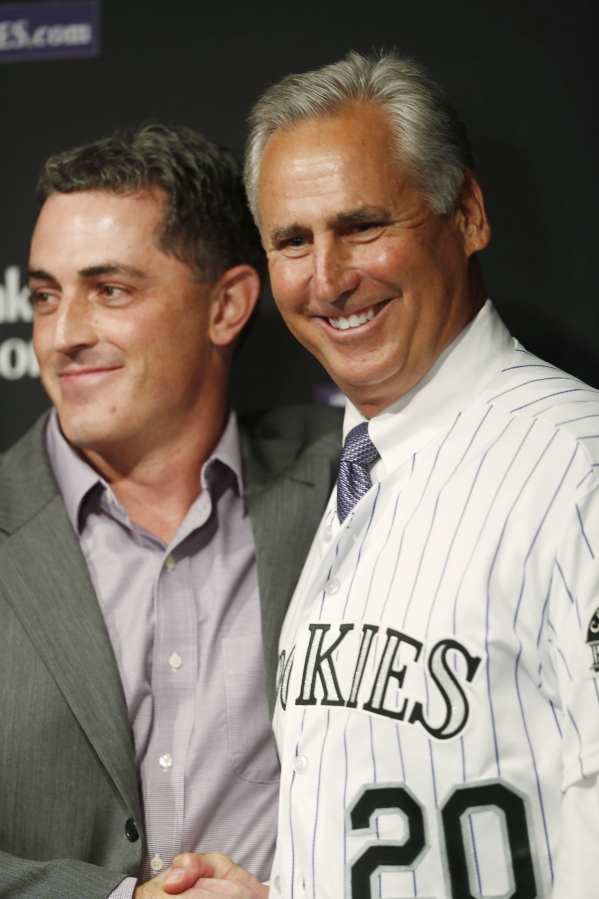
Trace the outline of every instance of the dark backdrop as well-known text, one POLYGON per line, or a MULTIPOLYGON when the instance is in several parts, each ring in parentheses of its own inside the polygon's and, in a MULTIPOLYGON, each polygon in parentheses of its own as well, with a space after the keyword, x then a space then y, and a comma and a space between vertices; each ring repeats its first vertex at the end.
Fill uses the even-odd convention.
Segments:
MULTIPOLYGON (((598 73, 597 28, 593 2, 539 0, 304 0, 300 3, 264 2, 257 0, 103 0, 102 53, 97 58, 0 65, 0 375, 1 449, 13 442, 46 404, 29 347, 28 305, 21 291, 28 241, 37 211, 32 188, 43 160, 53 152, 107 135, 116 127, 155 118, 194 126, 241 157, 248 111, 259 92, 282 75, 330 63, 352 48, 362 51, 392 46, 424 63, 447 90, 469 126, 495 237, 482 259, 489 292, 513 332, 531 349, 599 387, 599 310, 595 297, 599 202, 596 131, 598 73)), ((267 293, 256 331, 238 358, 231 399, 240 409, 312 399, 316 387, 329 381, 319 365, 288 336, 267 293)))

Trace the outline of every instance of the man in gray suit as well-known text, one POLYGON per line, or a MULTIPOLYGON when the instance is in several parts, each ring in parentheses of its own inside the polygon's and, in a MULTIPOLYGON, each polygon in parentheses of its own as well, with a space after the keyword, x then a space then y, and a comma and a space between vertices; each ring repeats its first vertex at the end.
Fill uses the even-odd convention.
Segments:
POLYGON ((179 852, 222 850, 266 877, 274 845, 278 772, 265 686, 272 704, 280 623, 334 479, 341 425, 333 409, 280 410, 239 420, 227 408, 226 393, 232 355, 258 299, 263 252, 246 208, 238 168, 230 156, 188 129, 150 125, 51 158, 43 169, 38 189, 42 207, 31 244, 29 279, 34 309, 34 343, 43 383, 55 407, 0 462, 0 694, 2 797, 0 804, 0 896, 141 899, 161 896, 170 863, 179 852))

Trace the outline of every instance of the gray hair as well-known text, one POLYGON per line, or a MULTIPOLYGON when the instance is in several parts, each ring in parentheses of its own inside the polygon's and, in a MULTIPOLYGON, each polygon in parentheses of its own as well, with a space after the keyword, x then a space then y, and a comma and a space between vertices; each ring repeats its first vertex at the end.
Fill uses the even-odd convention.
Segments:
POLYGON ((159 249, 187 264, 198 282, 213 282, 227 270, 239 264, 250 264, 259 270, 264 267, 265 259, 258 233, 247 208, 240 166, 228 152, 189 128, 158 123, 146 123, 138 128, 118 131, 110 137, 54 155, 47 160, 40 174, 37 186, 37 197, 42 204, 54 192, 103 191, 119 194, 158 190, 166 195, 163 216, 156 236, 159 249))
POLYGON ((455 206, 464 178, 464 169, 471 168, 473 161, 466 128, 456 110, 436 83, 414 62, 390 52, 376 57, 367 57, 352 51, 341 61, 307 73, 290 75, 267 90, 254 106, 249 118, 250 132, 246 150, 244 178, 250 206, 255 219, 259 223, 258 189, 261 161, 268 140, 278 129, 290 129, 304 120, 337 115, 340 111, 365 103, 377 104, 387 113, 394 137, 394 154, 397 161, 411 173, 431 209, 439 215, 448 214, 455 206))

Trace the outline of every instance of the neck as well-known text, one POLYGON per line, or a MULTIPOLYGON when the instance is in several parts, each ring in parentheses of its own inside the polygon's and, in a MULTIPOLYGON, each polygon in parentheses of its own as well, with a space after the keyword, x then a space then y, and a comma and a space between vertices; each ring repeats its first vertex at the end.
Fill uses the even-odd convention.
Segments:
POLYGON ((88 463, 107 481, 127 512, 129 518, 155 535, 168 545, 175 535, 191 506, 201 491, 201 471, 204 464, 209 459, 222 435, 227 419, 227 412, 224 402, 213 410, 203 409, 194 427, 185 432, 179 432, 171 439, 165 439, 145 452, 136 452, 130 447, 121 447, 104 451, 85 450, 81 453, 88 463))

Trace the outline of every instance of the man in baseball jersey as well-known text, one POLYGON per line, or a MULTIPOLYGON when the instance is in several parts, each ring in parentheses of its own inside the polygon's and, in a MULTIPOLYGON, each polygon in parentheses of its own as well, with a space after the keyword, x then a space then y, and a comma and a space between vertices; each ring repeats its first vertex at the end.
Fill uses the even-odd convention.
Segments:
POLYGON ((348 399, 339 478, 289 609, 282 633, 275 727, 282 767, 278 838, 270 889, 272 899, 365 899, 369 897, 519 897, 596 897, 595 856, 599 826, 597 774, 599 767, 599 568, 599 394, 530 354, 511 337, 487 298, 476 257, 491 238, 480 187, 473 174, 465 127, 438 87, 414 64, 391 55, 372 60, 351 53, 345 60, 315 72, 289 77, 266 92, 253 111, 246 169, 248 192, 266 247, 274 296, 291 332, 320 359, 348 399))

